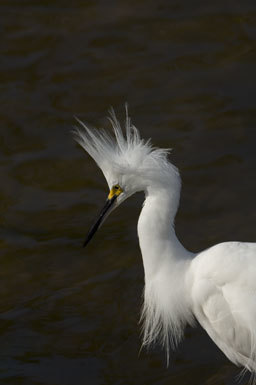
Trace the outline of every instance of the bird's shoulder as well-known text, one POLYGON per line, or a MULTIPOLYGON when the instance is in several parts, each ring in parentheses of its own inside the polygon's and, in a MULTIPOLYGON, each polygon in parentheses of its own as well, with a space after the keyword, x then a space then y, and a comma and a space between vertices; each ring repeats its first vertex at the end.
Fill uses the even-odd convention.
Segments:
POLYGON ((233 282, 242 282, 251 284, 253 282, 256 289, 256 243, 242 242, 223 242, 201 252, 196 255, 191 264, 191 270, 194 278, 194 282, 204 279, 210 281, 218 286, 221 286, 233 282))

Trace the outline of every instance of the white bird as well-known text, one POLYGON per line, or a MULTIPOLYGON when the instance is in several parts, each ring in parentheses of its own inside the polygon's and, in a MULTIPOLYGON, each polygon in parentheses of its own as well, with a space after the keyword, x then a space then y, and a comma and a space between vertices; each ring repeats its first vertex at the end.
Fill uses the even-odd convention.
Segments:
POLYGON ((107 181, 110 190, 106 203, 97 220, 87 235, 84 246, 88 243, 108 214, 134 193, 141 191, 145 193, 145 200, 138 220, 138 236, 143 261, 145 277, 144 302, 142 311, 143 329, 143 346, 149 345, 159 339, 166 348, 168 357, 169 346, 175 347, 182 338, 186 324, 194 325, 196 319, 231 362, 255 374, 256 370, 256 243, 229 242, 221 243, 195 254, 186 250, 175 235, 174 222, 179 203, 181 183, 179 172, 167 159, 169 150, 152 147, 149 141, 142 140, 138 131, 131 123, 126 109, 125 134, 122 129, 112 109, 110 119, 115 136, 110 135, 106 131, 89 128, 81 122, 81 128, 75 128, 75 139, 95 161, 102 171, 107 181))

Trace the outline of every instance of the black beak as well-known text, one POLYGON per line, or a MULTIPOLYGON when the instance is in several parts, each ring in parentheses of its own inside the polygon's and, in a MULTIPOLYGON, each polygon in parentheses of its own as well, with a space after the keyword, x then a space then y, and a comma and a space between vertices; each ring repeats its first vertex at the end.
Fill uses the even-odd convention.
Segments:
POLYGON ((106 218, 108 213, 110 213, 110 210, 114 203, 117 197, 117 195, 115 195, 110 199, 108 198, 103 208, 99 214, 96 221, 89 231, 83 245, 84 248, 87 245, 102 223, 106 218))

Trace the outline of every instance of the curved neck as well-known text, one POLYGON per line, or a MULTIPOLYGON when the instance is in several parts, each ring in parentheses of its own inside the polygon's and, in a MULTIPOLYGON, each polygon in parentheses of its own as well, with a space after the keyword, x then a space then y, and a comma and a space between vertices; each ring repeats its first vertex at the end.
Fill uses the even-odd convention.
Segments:
POLYGON ((179 188, 173 190, 170 186, 159 186, 155 188, 151 187, 147 190, 143 208, 140 215, 138 223, 138 233, 140 246, 142 254, 145 273, 145 279, 154 277, 160 269, 164 268, 164 270, 169 272, 169 269, 183 261, 188 259, 191 255, 181 244, 175 234, 174 223, 175 216, 178 208, 180 193, 179 188))

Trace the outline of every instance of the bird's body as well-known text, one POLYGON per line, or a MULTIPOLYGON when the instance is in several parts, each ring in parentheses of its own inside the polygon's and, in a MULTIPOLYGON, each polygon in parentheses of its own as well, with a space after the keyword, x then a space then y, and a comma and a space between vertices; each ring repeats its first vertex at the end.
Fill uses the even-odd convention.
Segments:
POLYGON ((148 345, 159 339, 169 352, 169 345, 175 346, 183 336, 184 329, 187 324, 193 325, 196 319, 216 344, 233 363, 243 367, 254 373, 256 372, 256 243, 228 242, 222 243, 196 254, 186 251, 175 235, 174 222, 179 203, 180 191, 180 177, 178 171, 167 159, 167 151, 153 148, 141 139, 136 128, 132 126, 127 116, 126 123, 126 138, 122 133, 120 126, 113 113, 111 120, 116 137, 116 141, 106 133, 99 133, 90 129, 83 125, 83 130, 76 130, 76 139, 95 160, 103 172, 111 190, 105 207, 100 217, 88 235, 87 244, 107 213, 136 191, 144 191, 145 199, 138 223, 138 233, 145 274, 144 302, 142 313, 142 318, 144 325, 144 335, 143 344, 148 345))
POLYGON ((199 322, 216 344, 235 365, 243 366, 253 372, 256 371, 256 269, 256 243, 225 242, 217 245, 201 253, 192 260, 190 269, 192 273, 193 284, 191 294, 194 311, 195 316, 199 322))

